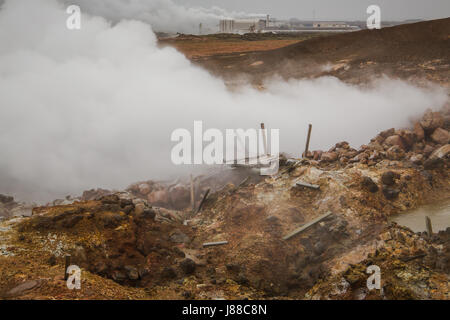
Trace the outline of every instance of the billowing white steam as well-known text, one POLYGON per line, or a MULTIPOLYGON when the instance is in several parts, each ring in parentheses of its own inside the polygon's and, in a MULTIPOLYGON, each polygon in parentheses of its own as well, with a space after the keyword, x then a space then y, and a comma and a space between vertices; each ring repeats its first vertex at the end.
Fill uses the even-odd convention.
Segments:
POLYGON ((170 140, 171 132, 177 128, 192 129, 194 120, 204 120, 204 128, 254 128, 264 121, 269 128, 280 128, 280 150, 299 155, 303 148, 307 123, 314 123, 311 148, 328 148, 337 141, 347 140, 356 146, 365 143, 381 129, 406 125, 408 117, 419 114, 427 107, 440 107, 446 98, 444 92, 419 89, 398 81, 383 80, 373 89, 362 90, 331 78, 324 78, 311 81, 271 82, 264 93, 245 86, 238 94, 229 92, 222 81, 195 67, 181 54, 170 48, 158 49, 152 29, 142 22, 124 21, 111 26, 103 18, 82 16, 82 30, 72 31, 66 29, 66 10, 54 0, 7 0, 0 13, 0 193, 12 194, 25 199, 50 199, 94 187, 121 188, 132 182, 150 178, 162 178, 185 169, 171 165, 170 151, 174 144, 170 140))
POLYGON ((250 15, 240 12, 230 12, 218 7, 207 8, 199 7, 191 8, 176 4, 171 0, 70 0, 60 0, 68 5, 71 4, 76 4, 80 5, 82 10, 93 15, 101 16, 115 22, 125 19, 132 19, 142 21, 150 24, 155 31, 170 32, 180 32, 197 34, 199 31, 199 24, 202 23, 202 31, 213 33, 219 30, 218 24, 220 19, 233 17, 248 16, 250 15))

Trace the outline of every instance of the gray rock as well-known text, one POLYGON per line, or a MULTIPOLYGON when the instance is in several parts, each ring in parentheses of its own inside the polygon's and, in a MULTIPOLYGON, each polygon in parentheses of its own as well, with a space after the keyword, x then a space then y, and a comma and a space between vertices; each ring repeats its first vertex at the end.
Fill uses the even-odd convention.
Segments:
POLYGON ((27 281, 19 285, 7 292, 7 296, 10 297, 18 296, 21 295, 27 291, 32 289, 38 286, 39 282, 35 280, 30 280, 32 281, 27 281))
POLYGON ((170 241, 174 242, 175 243, 188 243, 190 242, 190 238, 185 234, 179 230, 175 230, 170 236, 170 241))

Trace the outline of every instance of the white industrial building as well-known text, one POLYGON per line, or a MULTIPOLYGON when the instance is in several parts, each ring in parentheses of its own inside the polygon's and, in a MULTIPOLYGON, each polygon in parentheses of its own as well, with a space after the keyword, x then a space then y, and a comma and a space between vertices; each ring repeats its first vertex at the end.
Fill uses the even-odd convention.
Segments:
POLYGON ((219 33, 245 33, 260 32, 264 30, 268 26, 269 20, 268 14, 266 19, 255 18, 237 19, 224 19, 220 21, 219 28, 219 33))
POLYGON ((240 19, 229 18, 221 20, 219 26, 219 33, 237 33, 241 34, 259 32, 324 32, 324 31, 331 32, 346 32, 359 30, 359 27, 350 25, 346 22, 324 21, 302 21, 298 20, 294 21, 285 20, 271 19, 268 14, 264 20, 259 17, 255 17, 240 19))

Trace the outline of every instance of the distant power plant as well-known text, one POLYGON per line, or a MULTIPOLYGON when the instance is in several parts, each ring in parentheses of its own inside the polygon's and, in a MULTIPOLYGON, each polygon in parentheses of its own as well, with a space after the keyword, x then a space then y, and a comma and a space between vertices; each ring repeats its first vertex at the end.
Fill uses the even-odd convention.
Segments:
POLYGON ((260 32, 267 28, 269 21, 269 14, 266 19, 255 18, 239 19, 224 19, 220 21, 220 28, 219 33, 243 33, 260 32))
POLYGON ((220 20, 219 29, 219 33, 237 33, 241 34, 245 33, 278 32, 313 32, 317 31, 344 32, 360 30, 360 26, 352 26, 345 22, 325 21, 320 22, 318 21, 301 21, 296 19, 284 20, 271 19, 268 14, 265 19, 257 18, 242 18, 236 19, 232 18, 220 20))

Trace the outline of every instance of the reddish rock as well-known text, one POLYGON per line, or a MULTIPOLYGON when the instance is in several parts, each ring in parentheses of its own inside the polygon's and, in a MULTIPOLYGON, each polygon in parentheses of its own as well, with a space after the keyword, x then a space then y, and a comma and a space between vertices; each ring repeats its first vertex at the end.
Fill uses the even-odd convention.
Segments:
POLYGON ((318 150, 317 151, 313 151, 313 158, 314 160, 318 160, 320 159, 323 152, 324 151, 318 150))
POLYGON ((416 140, 416 135, 410 130, 402 130, 401 132, 400 130, 400 135, 404 144, 407 148, 409 148, 413 145, 416 140))
POLYGON ((381 137, 386 138, 395 134, 395 130, 396 129, 393 128, 383 131, 379 134, 381 137))
POLYGON ((415 164, 419 165, 423 163, 424 156, 421 154, 415 154, 410 157, 410 161, 415 164))
POLYGON ((403 149, 396 145, 394 145, 388 149, 386 153, 389 160, 400 160, 404 158, 405 157, 405 153, 403 149))
POLYGON ((361 162, 364 160, 367 160, 363 162, 366 163, 369 156, 366 152, 363 152, 357 155, 353 158, 349 160, 350 163, 361 162))
POLYGON ((424 147, 423 151, 424 155, 428 156, 429 155, 433 152, 435 148, 432 146, 428 144, 424 147))
POLYGON ((440 128, 437 128, 433 133, 431 136, 432 140, 437 143, 440 144, 447 144, 450 140, 450 135, 448 131, 444 129, 440 128))
POLYGON ((380 154, 379 152, 375 150, 375 151, 372 152, 369 157, 369 160, 376 160, 380 158, 380 154))
POLYGON ((389 146, 397 146, 403 149, 405 148, 404 144, 401 137, 398 135, 394 135, 387 137, 384 143, 389 146))
POLYGON ((322 154, 321 159, 322 161, 331 162, 336 161, 338 158, 338 154, 335 152, 326 152, 322 154))
POLYGON ((350 147, 349 143, 345 141, 337 143, 336 143, 335 147, 338 148, 349 149, 350 147))
POLYGON ((369 143, 369 147, 374 150, 379 151, 384 151, 384 150, 382 146, 379 142, 375 141, 373 141, 369 143))

